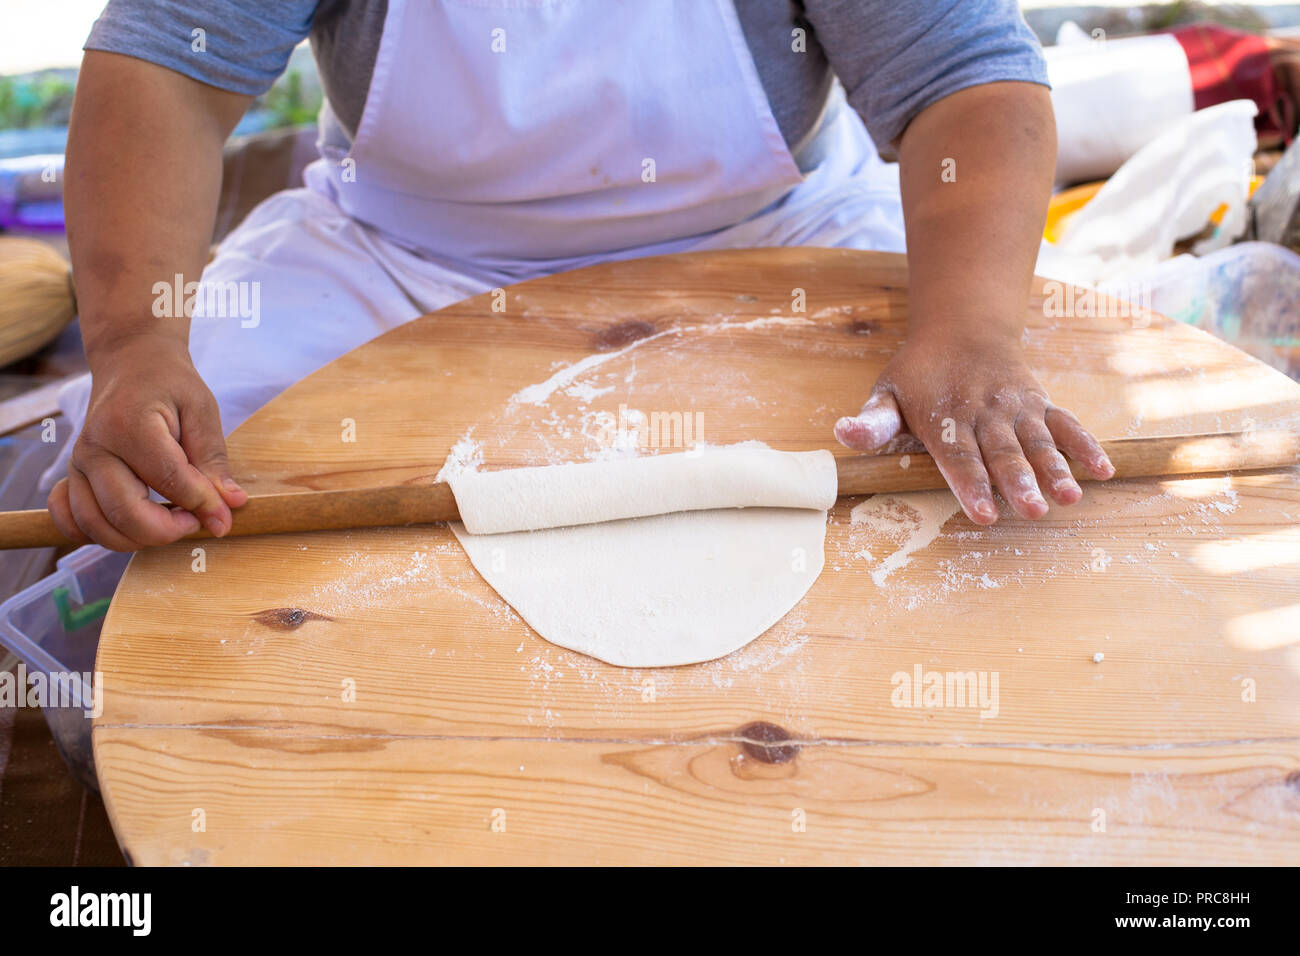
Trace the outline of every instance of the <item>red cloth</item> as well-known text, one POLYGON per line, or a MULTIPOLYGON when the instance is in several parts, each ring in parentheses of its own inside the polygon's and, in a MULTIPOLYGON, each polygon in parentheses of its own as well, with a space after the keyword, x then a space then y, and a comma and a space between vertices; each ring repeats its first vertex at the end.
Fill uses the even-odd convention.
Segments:
POLYGON ((1269 49, 1262 37, 1210 23, 1202 23, 1174 29, 1171 34, 1182 44, 1190 66, 1195 108, 1198 110, 1234 99, 1251 99, 1258 105, 1260 112, 1255 124, 1261 132, 1284 133, 1277 125, 1278 91, 1269 49))

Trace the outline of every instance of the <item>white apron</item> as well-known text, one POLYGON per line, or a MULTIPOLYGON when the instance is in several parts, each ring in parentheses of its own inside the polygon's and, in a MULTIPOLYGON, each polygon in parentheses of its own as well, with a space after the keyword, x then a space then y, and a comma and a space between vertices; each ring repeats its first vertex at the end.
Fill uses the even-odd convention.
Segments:
POLYGON ((434 3, 392 0, 361 125, 346 158, 332 148, 310 172, 309 186, 328 190, 342 210, 437 258, 470 262, 520 277, 542 265, 554 272, 581 258, 634 248, 653 255, 661 244, 721 229, 759 212, 802 180, 768 104, 731 0, 677 0, 673 2, 450 0, 434 3))
MULTIPOLYGON (((306 188, 281 192, 262 203, 225 241, 204 274, 204 283, 256 283, 258 318, 205 317, 200 301, 192 324, 190 353, 217 399, 227 433, 293 382, 377 335, 422 314, 510 282, 605 260, 690 250, 803 244, 903 251, 903 228, 896 166, 884 164, 838 87, 816 141, 821 162, 802 174, 779 132, 731 0, 643 0, 611 4, 606 0, 391 0, 361 124, 350 150, 338 148, 337 122, 327 108, 322 114, 322 158, 306 170, 306 188)), ((76 429, 84 422, 89 376, 66 387, 60 403, 76 429)), ((50 484, 64 473, 71 442, 45 478, 50 484)))

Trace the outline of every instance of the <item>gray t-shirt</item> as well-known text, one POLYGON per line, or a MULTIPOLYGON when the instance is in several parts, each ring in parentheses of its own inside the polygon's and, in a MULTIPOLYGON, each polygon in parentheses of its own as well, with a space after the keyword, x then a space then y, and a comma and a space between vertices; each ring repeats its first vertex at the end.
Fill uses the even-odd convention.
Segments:
MULTIPOLYGON (((813 135, 836 77, 883 155, 893 157, 891 145, 914 115, 935 101, 969 86, 1007 80, 1048 84, 1045 64, 1036 38, 1023 21, 1015 0, 734 0, 742 28, 775 117, 790 149, 797 154, 813 135), (793 50, 792 30, 806 30, 806 51, 793 50)), ((262 95, 284 70, 294 46, 309 36, 323 89, 344 136, 350 139, 360 124, 387 10, 387 0, 111 0, 93 28, 84 48, 130 55, 167 67, 209 85, 248 95, 262 95), (204 29, 205 52, 191 50, 193 29, 204 29)))

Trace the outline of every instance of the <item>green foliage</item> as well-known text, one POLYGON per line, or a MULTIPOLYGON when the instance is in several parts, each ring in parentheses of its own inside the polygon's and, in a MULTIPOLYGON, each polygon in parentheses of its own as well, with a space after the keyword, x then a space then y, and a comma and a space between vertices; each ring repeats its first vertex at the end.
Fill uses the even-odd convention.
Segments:
MULTIPOLYGON (((23 129, 66 126, 70 115, 74 86, 66 72, 62 75, 55 73, 42 73, 19 76, 0 77, 0 129, 23 129)), ((296 127, 314 122, 322 104, 321 90, 313 81, 305 81, 301 70, 291 69, 262 97, 259 105, 272 115, 271 128, 296 127)))
POLYGON ((73 85, 61 77, 48 75, 38 75, 18 78, 12 77, 0 77, 0 129, 23 129, 45 126, 57 126, 66 124, 71 105, 73 85))
POLYGON ((322 104, 319 90, 306 91, 301 74, 298 70, 290 70, 275 83, 262 99, 262 106, 275 116, 273 128, 293 127, 311 123, 315 120, 322 104))

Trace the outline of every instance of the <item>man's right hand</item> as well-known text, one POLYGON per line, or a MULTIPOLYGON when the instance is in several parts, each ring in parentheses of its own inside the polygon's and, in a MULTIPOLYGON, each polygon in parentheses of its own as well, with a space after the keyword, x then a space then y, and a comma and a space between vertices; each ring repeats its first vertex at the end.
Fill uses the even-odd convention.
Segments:
POLYGON ((231 508, 244 504, 248 497, 231 476, 217 402, 195 369, 184 343, 174 336, 139 334, 95 350, 91 358, 93 383, 86 421, 73 450, 67 476, 49 494, 48 506, 56 526, 67 538, 80 543, 94 542, 120 552, 169 543, 204 527, 219 537, 231 529, 231 508), (150 488, 170 502, 170 507, 149 499, 150 488))
POLYGON ((73 451, 68 476, 51 491, 48 504, 56 526, 69 539, 125 550, 171 542, 204 526, 221 535, 231 527, 231 510, 248 499, 230 477, 217 404, 195 369, 188 353, 189 316, 159 316, 156 311, 156 283, 198 279, 203 273, 213 235, 221 184, 223 146, 252 98, 204 84, 174 70, 127 55, 88 50, 78 74, 69 128, 63 184, 68 241, 81 331, 93 377, 88 417, 73 451), (149 499, 150 488, 171 502, 170 508, 149 499))

